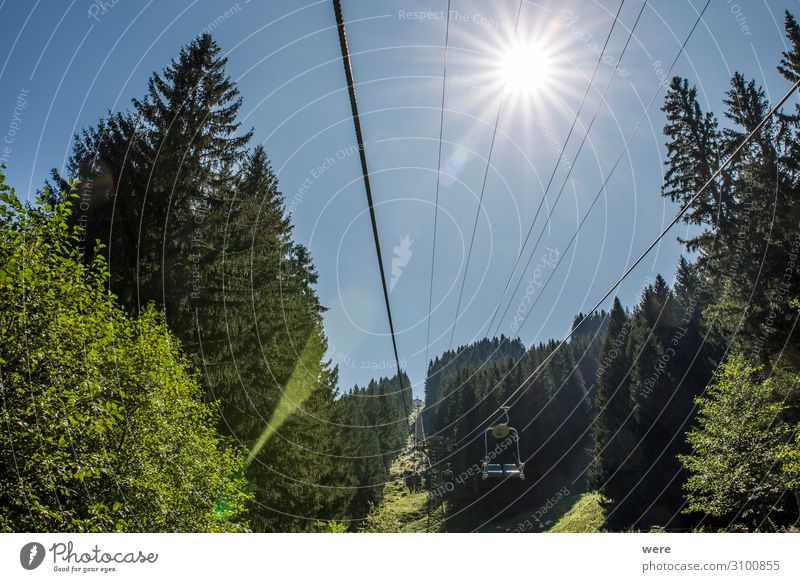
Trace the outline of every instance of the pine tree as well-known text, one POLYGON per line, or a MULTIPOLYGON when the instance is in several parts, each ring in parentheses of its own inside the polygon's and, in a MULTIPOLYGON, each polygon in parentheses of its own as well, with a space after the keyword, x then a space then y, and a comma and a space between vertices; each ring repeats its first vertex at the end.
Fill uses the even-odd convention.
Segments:
MULTIPOLYGON (((663 130, 667 140, 667 167, 662 193, 682 206, 710 179, 720 162, 720 134, 717 121, 711 113, 701 111, 695 87, 690 87, 687 80, 674 77, 668 90, 662 110, 666 113, 667 123, 663 130)), ((683 216, 687 223, 695 225, 710 224, 713 228, 718 223, 727 225, 730 203, 730 194, 723 179, 710 187, 706 192, 683 216)), ((706 232, 684 241, 690 250, 695 250, 708 243, 708 233, 706 232)))
POLYGON ((141 233, 139 252, 138 282, 141 288, 140 300, 164 301, 170 319, 180 310, 187 310, 194 283, 193 241, 198 237, 198 226, 235 182, 233 173, 243 156, 252 131, 241 133, 236 117, 242 102, 238 89, 226 72, 227 59, 220 56, 220 49, 209 34, 202 34, 189 43, 161 74, 155 73, 149 78, 147 96, 133 101, 135 113, 143 135, 143 155, 149 162, 146 179, 147 188, 140 219, 141 233))
POLYGON ((667 418, 667 410, 678 388, 674 381, 671 360, 670 338, 677 324, 674 296, 663 277, 658 275, 653 283, 643 290, 639 304, 631 315, 626 357, 630 363, 630 400, 635 421, 630 426, 632 448, 628 451, 624 465, 619 472, 619 495, 614 499, 616 503, 609 515, 608 524, 615 529, 631 528, 641 521, 652 519, 644 513, 657 499, 664 484, 657 477, 665 448, 674 434, 667 418))
POLYGON ((791 46, 791 50, 783 52, 782 58, 777 70, 790 82, 795 83, 800 75, 800 28, 794 16, 787 10, 785 13, 785 29, 787 37, 791 46))
POLYGON ((608 331, 603 344, 597 376, 596 416, 594 424, 594 432, 593 464, 590 475, 590 487, 599 491, 610 500, 620 500, 627 491, 622 479, 625 475, 624 466, 633 447, 632 438, 634 419, 628 379, 630 365, 626 353, 627 339, 630 329, 628 317, 618 298, 615 298, 609 317, 608 331))
MULTIPOLYGON (((72 152, 66 166, 67 175, 79 180, 78 193, 70 218, 71 226, 80 228, 79 251, 88 265, 94 259, 98 242, 105 247, 100 251, 108 261, 110 289, 118 296, 123 306, 133 310, 138 293, 135 286, 141 210, 146 191, 146 184, 143 178, 147 163, 142 154, 142 139, 136 119, 128 111, 114 114, 109 112, 108 116, 100 119, 97 125, 82 130, 75 138, 72 152)), ((54 168, 51 173, 54 181, 47 188, 52 202, 65 201, 65 196, 70 190, 69 182, 54 168)))

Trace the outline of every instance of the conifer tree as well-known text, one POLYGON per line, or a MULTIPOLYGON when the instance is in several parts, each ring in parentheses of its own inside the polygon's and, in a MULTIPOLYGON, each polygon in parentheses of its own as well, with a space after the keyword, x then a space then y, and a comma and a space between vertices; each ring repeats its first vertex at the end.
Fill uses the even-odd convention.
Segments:
POLYGON ((235 182, 233 173, 243 156, 252 131, 240 133, 240 124, 236 118, 242 102, 238 89, 225 70, 227 59, 220 56, 220 49, 209 34, 202 34, 189 43, 161 74, 155 72, 150 79, 146 96, 133 101, 135 114, 142 127, 144 157, 151 162, 145 176, 147 196, 141 210, 142 233, 138 256, 138 280, 143 298, 164 303, 170 318, 189 308, 187 299, 193 290, 193 242, 198 236, 197 227, 235 182))
POLYGON ((626 351, 629 323, 627 315, 618 298, 615 298, 609 317, 608 331, 603 344, 597 376, 596 416, 594 424, 594 433, 593 464, 590 476, 590 486, 600 491, 610 500, 621 499, 625 492, 625 487, 621 483, 624 473, 624 465, 633 447, 632 435, 635 419, 633 415, 632 402, 629 392, 629 364, 626 351))

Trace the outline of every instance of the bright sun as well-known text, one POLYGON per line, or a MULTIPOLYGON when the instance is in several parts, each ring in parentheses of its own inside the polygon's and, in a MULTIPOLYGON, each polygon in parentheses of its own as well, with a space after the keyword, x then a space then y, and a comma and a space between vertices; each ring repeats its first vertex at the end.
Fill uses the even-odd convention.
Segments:
POLYGON ((552 57, 541 47, 534 44, 521 44, 514 47, 505 54, 500 64, 502 80, 507 91, 520 94, 530 94, 539 92, 548 86, 552 80, 553 75, 552 64, 552 57))

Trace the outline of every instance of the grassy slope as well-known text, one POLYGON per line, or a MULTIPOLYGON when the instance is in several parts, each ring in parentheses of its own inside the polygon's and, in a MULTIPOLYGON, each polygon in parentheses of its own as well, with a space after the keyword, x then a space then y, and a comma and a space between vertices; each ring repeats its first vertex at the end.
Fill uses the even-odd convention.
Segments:
POLYGON ((588 492, 581 495, 573 505, 553 526, 549 531, 555 533, 587 533, 600 532, 604 523, 604 511, 602 505, 602 496, 596 492, 588 492))
MULTIPOLYGON (((502 533, 506 532, 539 533, 552 531, 553 527, 583 499, 582 493, 571 494, 559 501, 554 502, 551 507, 545 507, 546 498, 542 499, 538 505, 528 507, 522 512, 509 512, 505 515, 492 517, 488 523, 479 527, 477 531, 483 533, 502 533)), ((476 526, 472 524, 469 530, 476 526)))
MULTIPOLYGON (((421 467, 422 458, 414 456, 411 437, 407 449, 400 454, 390 468, 390 482, 385 485, 383 501, 370 512, 366 527, 361 531, 372 532, 396 532, 411 533, 428 531, 428 516, 426 512, 427 492, 410 493, 404 485, 402 476, 405 470, 421 467)), ((588 533, 601 532, 604 522, 604 510, 602 504, 602 496, 596 492, 588 492, 580 495, 568 510, 560 515, 561 508, 556 508, 546 517, 556 520, 553 526, 547 531, 554 533, 588 533)), ((520 519, 518 515, 500 520, 480 530, 500 532, 517 526, 520 519)), ((442 531, 442 509, 438 505, 430 516, 430 531, 442 531)))
MULTIPOLYGON (((367 524, 363 531, 370 532, 400 532, 404 533, 427 532, 428 518, 426 510, 428 492, 410 493, 403 482, 403 472, 407 469, 412 469, 421 465, 421 458, 415 459, 410 438, 408 448, 400 454, 390 468, 390 482, 385 485, 383 501, 370 512, 367 524)), ((430 519, 430 532, 440 531, 442 511, 438 505, 430 519)))
MULTIPOLYGON (((410 449, 400 455, 390 469, 392 480, 385 487, 383 500, 370 514, 367 527, 362 531, 373 532, 395 532, 410 533, 427 531, 428 519, 426 511, 427 492, 410 493, 403 483, 402 476, 404 470, 414 466, 414 460, 410 449)), ((602 506, 602 496, 596 492, 588 492, 578 496, 572 506, 562 514, 555 508, 550 514, 547 520, 556 519, 555 523, 547 531, 553 533, 590 533, 601 532, 604 522, 604 510, 602 506)), ((485 532, 502 532, 519 526, 519 521, 525 521, 518 516, 497 521, 479 530, 485 532)), ((437 506, 430 519, 430 531, 441 531, 442 509, 437 506)), ((543 531, 537 527, 527 531, 543 531)))

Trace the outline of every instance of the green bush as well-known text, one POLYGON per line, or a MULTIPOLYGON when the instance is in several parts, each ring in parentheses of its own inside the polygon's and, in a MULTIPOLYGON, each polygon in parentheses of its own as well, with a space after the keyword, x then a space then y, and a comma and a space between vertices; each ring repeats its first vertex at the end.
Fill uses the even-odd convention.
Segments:
POLYGON ((68 226, 72 203, 23 205, 0 174, 0 437, 0 531, 236 531, 245 529, 244 506, 249 497, 241 470, 243 455, 218 435, 213 405, 203 401, 203 392, 161 314, 150 306, 136 319, 125 314, 107 290, 108 271, 101 257, 87 268, 80 259, 81 231, 68 226))
POLYGON ((793 392, 796 379, 793 375, 774 369, 767 379, 762 379, 763 369, 748 364, 743 356, 734 353, 724 363, 704 396, 696 399, 698 425, 686 435, 694 454, 679 457, 690 474, 685 486, 687 493, 687 512, 699 512, 718 519, 721 527, 757 531, 781 530, 795 519, 796 508, 794 496, 785 494, 794 488, 793 457, 789 444, 795 430, 796 404, 793 392))

